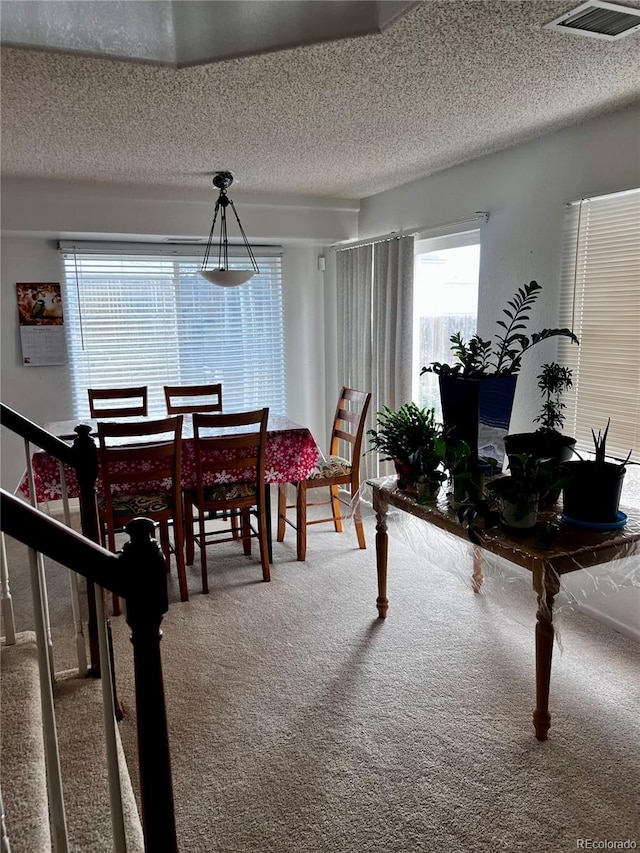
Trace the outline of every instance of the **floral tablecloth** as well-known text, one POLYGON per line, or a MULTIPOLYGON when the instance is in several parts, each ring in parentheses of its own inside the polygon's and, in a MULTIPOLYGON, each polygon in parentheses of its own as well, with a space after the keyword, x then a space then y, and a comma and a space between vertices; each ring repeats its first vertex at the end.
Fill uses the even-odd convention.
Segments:
MULTIPOLYGON (((267 483, 290 483, 306 478, 317 462, 319 451, 311 433, 308 429, 281 416, 269 415, 265 478, 267 483)), ((38 503, 62 499, 62 487, 58 460, 43 451, 37 451, 31 456, 36 496, 38 503)), ((196 487, 194 445, 190 427, 190 420, 185 417, 182 446, 182 486, 186 489, 196 487)), ((250 478, 250 471, 235 472, 223 470, 217 474, 214 482, 227 482, 250 478)), ((65 476, 69 498, 79 496, 79 487, 73 469, 65 465, 65 476)), ((20 494, 30 497, 26 474, 19 488, 20 494)), ((96 486, 97 492, 101 495, 102 486, 99 478, 96 486)), ((152 471, 150 471, 149 488, 154 486, 152 471)))

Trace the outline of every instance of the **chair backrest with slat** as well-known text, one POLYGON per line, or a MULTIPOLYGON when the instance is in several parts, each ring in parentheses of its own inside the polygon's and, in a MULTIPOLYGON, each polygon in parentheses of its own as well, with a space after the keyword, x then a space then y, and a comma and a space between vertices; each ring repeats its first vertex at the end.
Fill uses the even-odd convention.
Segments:
POLYGON ((347 387, 343 387, 338 401, 331 434, 330 445, 330 455, 344 455, 341 450, 350 446, 351 464, 356 478, 358 474, 366 418, 371 398, 371 393, 358 391, 347 387), (347 443, 341 447, 340 442, 347 443))
POLYGON ((222 412, 222 383, 217 384, 176 386, 164 386, 164 391, 167 414, 207 412, 222 412), (187 397, 191 401, 185 401, 187 397))
POLYGON ((88 389, 88 394, 91 418, 111 417, 147 416, 147 406, 148 390, 146 386, 137 387, 98 389, 88 389), (109 401, 116 404, 111 406, 95 406, 102 401, 109 401), (124 402, 128 400, 128 406, 124 402))
POLYGON ((205 486, 215 481, 216 475, 230 471, 239 472, 238 480, 254 482, 260 490, 265 482, 265 465, 267 436, 268 408, 259 410, 233 414, 193 414, 194 451, 196 467, 197 487, 201 498, 205 486), (246 428, 254 426, 251 431, 246 428))
POLYGON ((175 506, 180 506, 182 439, 182 415, 162 419, 139 422, 98 422, 98 450, 100 470, 107 510, 110 511, 110 501, 113 491, 142 494, 160 491, 171 493, 176 502, 175 506))

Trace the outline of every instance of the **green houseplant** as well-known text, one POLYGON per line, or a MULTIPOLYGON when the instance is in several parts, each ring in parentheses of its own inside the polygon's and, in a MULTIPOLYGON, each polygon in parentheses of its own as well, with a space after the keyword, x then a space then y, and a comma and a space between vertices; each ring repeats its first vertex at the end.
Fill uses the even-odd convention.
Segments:
POLYGON ((530 529, 536 525, 540 497, 550 490, 556 488, 560 491, 561 475, 559 470, 552 460, 539 458, 531 454, 523 453, 510 456, 509 474, 497 478, 486 485, 487 493, 497 501, 500 522, 505 529, 514 530, 530 529))
POLYGON ((606 461, 606 444, 610 423, 609 419, 603 433, 600 429, 597 434, 592 430, 594 449, 594 459, 581 458, 564 463, 565 481, 563 487, 563 513, 565 520, 599 524, 615 524, 619 521, 618 514, 621 492, 627 464, 631 456, 631 450, 623 462, 606 461))
MULTIPOLYGON (((572 371, 567 367, 554 362, 543 364, 537 377, 542 399, 540 414, 533 421, 541 425, 533 432, 509 434, 505 436, 505 448, 510 460, 515 454, 528 453, 540 459, 547 458, 559 465, 570 460, 576 442, 575 438, 565 435, 561 432, 565 418, 564 411, 565 405, 562 401, 562 394, 572 387, 572 371)), ((542 504, 547 506, 556 502, 560 493, 559 485, 540 497, 542 504)))
POLYGON ((504 457, 503 439, 508 429, 516 386, 523 355, 532 347, 544 340, 556 336, 564 336, 578 344, 578 339, 568 328, 546 328, 534 333, 526 333, 532 309, 543 288, 534 280, 520 287, 502 310, 503 317, 495 321, 500 330, 494 340, 486 340, 476 334, 466 342, 458 332, 450 337, 451 349, 456 361, 453 365, 435 361, 421 369, 421 374, 432 372, 438 375, 444 423, 451 435, 464 441, 471 447, 473 467, 484 467, 478 458, 484 455, 497 458, 500 465, 504 457))
POLYGON ((367 432, 371 452, 376 451, 381 455, 383 461, 389 460, 394 462, 398 476, 398 487, 402 489, 413 488, 421 476, 422 482, 441 483, 445 477, 441 470, 445 450, 443 425, 435 421, 434 409, 422 408, 413 402, 403 404, 396 412, 386 405, 377 414, 377 428, 371 429, 367 432))

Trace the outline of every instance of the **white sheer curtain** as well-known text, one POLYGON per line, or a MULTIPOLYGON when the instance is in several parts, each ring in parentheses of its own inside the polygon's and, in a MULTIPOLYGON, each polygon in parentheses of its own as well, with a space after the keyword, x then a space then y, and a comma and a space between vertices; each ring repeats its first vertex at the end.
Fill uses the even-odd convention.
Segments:
POLYGON ((338 372, 343 385, 366 392, 371 391, 372 373, 372 350, 371 321, 372 299, 372 246, 368 245, 338 252, 336 258, 338 329, 338 372))
MULTIPOLYGON (((414 241, 413 235, 374 244, 372 319, 372 349, 374 356, 372 367, 372 408, 373 416, 384 404, 395 410, 412 399, 413 305, 414 241)), ((384 475, 393 472, 392 463, 379 463, 379 474, 384 475)))
MULTIPOLYGON (((338 327, 338 368, 340 380, 347 386, 372 393, 366 430, 375 425, 377 412, 385 405, 395 408, 411 400, 412 384, 412 360, 414 239, 410 236, 339 251, 336 258, 338 327)), ((392 472, 391 463, 379 463, 378 454, 367 452, 361 461, 361 480, 392 472)), ((368 441, 365 436, 363 451, 368 450, 368 441)))

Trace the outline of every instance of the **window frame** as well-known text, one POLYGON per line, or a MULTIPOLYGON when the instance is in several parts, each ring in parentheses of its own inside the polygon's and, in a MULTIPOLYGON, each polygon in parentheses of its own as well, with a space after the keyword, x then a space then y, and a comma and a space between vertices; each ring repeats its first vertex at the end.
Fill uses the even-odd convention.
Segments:
MULTIPOLYGON (((88 417, 87 387, 116 387, 145 384, 149 386, 149 415, 164 415, 165 409, 163 386, 222 382, 225 411, 266 407, 279 414, 286 414, 286 378, 281 247, 253 247, 261 272, 240 287, 224 288, 208 283, 198 274, 202 259, 200 246, 175 244, 90 243, 61 241, 58 246, 64 258, 65 319, 74 417, 88 417), (149 314, 156 319, 157 326, 148 326, 144 316, 137 326, 132 319, 144 310, 145 299, 149 300, 149 314), (105 357, 109 345, 119 351, 121 341, 126 353, 111 365, 105 357), (113 309, 105 311, 105 301, 112 298, 113 309), (98 342, 102 323, 105 343, 98 342), (129 329, 124 336, 118 323, 129 329)), ((230 268, 245 268, 246 257, 230 246, 230 268)))

